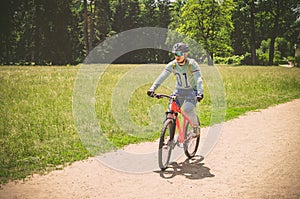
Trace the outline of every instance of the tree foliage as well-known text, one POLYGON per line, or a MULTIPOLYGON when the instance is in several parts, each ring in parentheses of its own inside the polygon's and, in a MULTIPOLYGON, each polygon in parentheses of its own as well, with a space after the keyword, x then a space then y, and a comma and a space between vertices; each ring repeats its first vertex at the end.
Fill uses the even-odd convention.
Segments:
MULTIPOLYGON (((244 61, 245 63, 254 65, 262 61, 256 56, 258 52, 256 51, 264 40, 270 39, 268 46, 268 64, 272 66, 274 59, 276 37, 284 37, 287 41, 291 42, 290 47, 297 43, 295 34, 297 34, 297 29, 292 27, 297 18, 297 12, 299 16, 299 8, 295 9, 297 6, 297 1, 295 0, 235 0, 237 6, 233 13, 233 23, 235 28, 231 36, 231 39, 233 43, 234 54, 243 55, 250 53, 251 55, 250 59, 244 61)), ((290 48, 287 54, 292 56, 294 52, 294 48, 290 48)))
POLYGON ((297 5, 297 2, 294 0, 281 0, 265 1, 261 0, 260 4, 261 8, 261 12, 259 14, 262 21, 260 30, 263 30, 266 36, 270 39, 269 52, 269 65, 273 65, 275 49, 275 44, 276 38, 284 36, 289 36, 284 34, 288 32, 293 32, 293 30, 291 30, 291 26, 295 20, 295 18, 292 11, 293 7, 297 5))
POLYGON ((181 22, 177 30, 187 35, 195 40, 205 48, 212 59, 214 55, 227 55, 231 53, 230 36, 233 27, 232 24, 231 15, 234 5, 232 0, 224 0, 221 4, 216 1, 206 0, 193 0, 188 2, 182 7, 181 22))
MULTIPOLYGON (((192 38, 205 48, 211 57, 226 57, 237 55, 245 57, 243 63, 248 64, 261 63, 261 58, 265 59, 267 54, 268 64, 277 64, 277 58, 284 59, 295 55, 295 45, 299 47, 299 22, 295 22, 300 13, 298 0, 177 0, 173 1, 167 0, 84 0, 80 1, 74 0, 53 0, 49 1, 43 0, 13 0, 0 2, 0 64, 58 64, 76 64, 82 62, 87 54, 96 46, 107 38, 123 31, 135 28, 148 26, 169 28, 185 34, 192 38), (269 46, 266 52, 260 51, 262 42, 269 46), (286 44, 286 48, 278 47, 281 40, 286 44), (263 56, 258 54, 263 52, 263 56)), ((170 58, 168 52, 160 51, 153 49, 142 49, 122 56, 115 62, 126 63, 167 62, 170 58)))

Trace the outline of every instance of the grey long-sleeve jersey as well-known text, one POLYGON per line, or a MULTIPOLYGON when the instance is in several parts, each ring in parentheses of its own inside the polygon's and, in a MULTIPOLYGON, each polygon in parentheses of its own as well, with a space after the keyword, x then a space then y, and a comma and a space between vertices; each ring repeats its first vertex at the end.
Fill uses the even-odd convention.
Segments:
POLYGON ((196 90, 198 94, 203 94, 203 90, 202 77, 199 65, 198 64, 195 60, 190 58, 186 58, 187 61, 186 61, 185 65, 181 66, 178 64, 176 60, 169 62, 163 71, 153 84, 150 89, 155 91, 168 77, 172 72, 176 77, 176 84, 175 89, 191 89, 196 90))

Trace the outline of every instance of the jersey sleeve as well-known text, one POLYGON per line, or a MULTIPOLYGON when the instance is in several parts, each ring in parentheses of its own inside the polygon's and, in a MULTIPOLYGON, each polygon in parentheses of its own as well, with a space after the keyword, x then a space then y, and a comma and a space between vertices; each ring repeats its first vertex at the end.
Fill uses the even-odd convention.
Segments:
POLYGON ((191 64, 192 64, 192 71, 191 71, 194 77, 194 79, 196 83, 197 89, 197 93, 200 94, 204 94, 203 86, 202 75, 200 68, 198 64, 194 59, 191 64))
POLYGON ((155 81, 151 87, 150 90, 151 90, 155 91, 169 76, 172 72, 172 62, 170 62, 165 68, 159 76, 155 81))

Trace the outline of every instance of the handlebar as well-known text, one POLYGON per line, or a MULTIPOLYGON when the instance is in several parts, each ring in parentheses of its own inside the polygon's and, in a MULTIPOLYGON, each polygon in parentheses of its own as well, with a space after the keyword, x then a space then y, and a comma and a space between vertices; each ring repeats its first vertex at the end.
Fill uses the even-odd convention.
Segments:
POLYGON ((163 98, 176 99, 176 96, 173 95, 169 96, 171 95, 161 94, 154 94, 153 98, 154 97, 159 99, 163 98))

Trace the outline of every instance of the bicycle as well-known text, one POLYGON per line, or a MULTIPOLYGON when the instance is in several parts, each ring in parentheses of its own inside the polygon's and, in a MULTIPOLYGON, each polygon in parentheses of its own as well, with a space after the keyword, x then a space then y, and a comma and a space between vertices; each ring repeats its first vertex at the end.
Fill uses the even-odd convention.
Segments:
MULTIPOLYGON (((157 99, 164 98, 172 99, 171 100, 170 110, 166 112, 166 118, 164 121, 160 138, 159 143, 158 160, 159 166, 162 171, 166 169, 169 163, 172 151, 175 147, 177 145, 183 144, 184 154, 189 158, 194 157, 197 151, 199 144, 200 140, 200 136, 195 138, 192 136, 193 130, 193 124, 188 116, 183 112, 179 106, 176 101, 176 96, 171 95, 171 96, 164 94, 154 94, 154 97, 159 98, 157 99), (181 129, 181 124, 179 118, 179 114, 183 116, 183 124, 181 129), (174 140, 175 135, 177 129, 178 135, 178 139, 174 140)), ((198 123, 200 121, 197 115, 198 123)))

